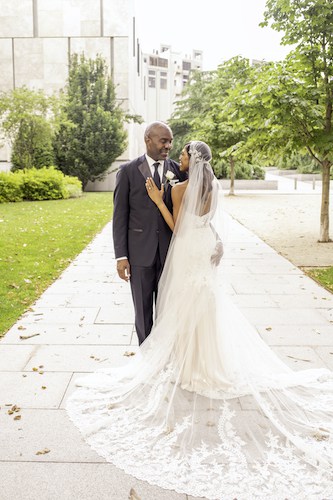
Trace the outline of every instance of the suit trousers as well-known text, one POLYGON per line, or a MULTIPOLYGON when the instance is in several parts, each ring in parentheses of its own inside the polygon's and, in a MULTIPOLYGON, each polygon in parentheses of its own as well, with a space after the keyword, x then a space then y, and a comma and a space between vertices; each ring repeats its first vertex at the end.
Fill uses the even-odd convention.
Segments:
POLYGON ((149 267, 137 266, 131 265, 131 276, 130 281, 135 313, 135 325, 136 331, 140 345, 150 333, 153 325, 154 304, 156 303, 158 282, 162 271, 162 266, 159 254, 159 251, 157 251, 153 265, 149 267))

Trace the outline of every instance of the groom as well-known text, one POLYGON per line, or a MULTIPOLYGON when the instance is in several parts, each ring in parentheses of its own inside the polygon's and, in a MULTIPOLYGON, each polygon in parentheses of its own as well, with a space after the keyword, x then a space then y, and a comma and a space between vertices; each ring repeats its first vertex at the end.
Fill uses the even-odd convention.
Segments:
MULTIPOLYGON (((120 278, 130 282, 135 312, 135 326, 140 345, 150 333, 153 323, 153 306, 157 291, 158 281, 162 271, 172 233, 152 200, 148 196, 145 185, 146 177, 152 177, 158 186, 166 181, 165 173, 171 171, 174 175, 174 180, 186 180, 186 174, 180 172, 178 164, 167 157, 172 146, 173 136, 171 129, 164 123, 156 121, 150 124, 146 129, 144 137, 146 148, 146 153, 138 158, 122 165, 117 175, 116 185, 114 193, 113 233, 115 255, 117 262, 117 271, 120 278)), ((171 186, 167 183, 164 193, 164 202, 172 212, 171 191, 171 186)))

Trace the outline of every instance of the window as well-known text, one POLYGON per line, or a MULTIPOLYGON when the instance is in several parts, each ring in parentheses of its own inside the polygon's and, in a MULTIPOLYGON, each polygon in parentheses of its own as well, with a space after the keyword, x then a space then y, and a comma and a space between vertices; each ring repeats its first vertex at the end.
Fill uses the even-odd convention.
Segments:
POLYGON ((160 81, 160 88, 163 89, 167 89, 167 80, 166 78, 162 78, 161 76, 160 81))
POLYGON ((157 87, 156 86, 156 80, 155 71, 149 70, 148 83, 148 87, 153 88, 157 87))
POLYGON ((184 70, 188 71, 191 70, 191 62, 185 61, 183 61, 182 64, 183 71, 184 70))
POLYGON ((149 65, 153 66, 164 67, 168 67, 168 60, 166 59, 155 56, 149 56, 149 65))

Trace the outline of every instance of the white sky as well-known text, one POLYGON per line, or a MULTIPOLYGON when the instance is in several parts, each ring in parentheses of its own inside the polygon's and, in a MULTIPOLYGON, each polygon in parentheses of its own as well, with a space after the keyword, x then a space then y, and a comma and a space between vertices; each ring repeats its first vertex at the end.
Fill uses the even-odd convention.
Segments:
POLYGON ((215 69, 219 63, 234 56, 239 55, 252 59, 281 60, 292 48, 280 46, 281 34, 269 28, 262 28, 258 26, 263 19, 266 0, 168 0, 164 3, 157 0, 135 0, 135 11, 141 48, 145 52, 150 52, 154 49, 159 49, 161 43, 171 45, 174 51, 190 55, 193 49, 203 50, 203 70, 215 69))

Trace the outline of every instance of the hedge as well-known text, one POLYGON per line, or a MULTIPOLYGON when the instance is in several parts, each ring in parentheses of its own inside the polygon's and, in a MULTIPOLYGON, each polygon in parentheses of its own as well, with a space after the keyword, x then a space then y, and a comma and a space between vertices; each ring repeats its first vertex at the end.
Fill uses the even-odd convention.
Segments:
POLYGON ((25 200, 34 201, 39 200, 44 200, 61 199, 80 196, 82 193, 82 183, 75 177, 67 176, 53 167, 44 167, 40 169, 33 168, 15 171, 17 172, 4 172, 0 173, 0 203, 7 202, 13 202, 25 200))

